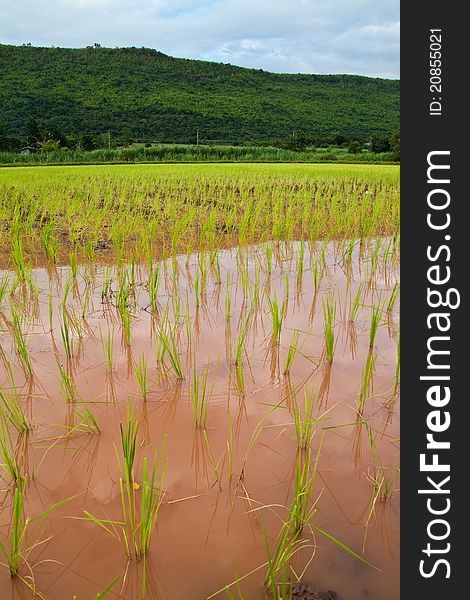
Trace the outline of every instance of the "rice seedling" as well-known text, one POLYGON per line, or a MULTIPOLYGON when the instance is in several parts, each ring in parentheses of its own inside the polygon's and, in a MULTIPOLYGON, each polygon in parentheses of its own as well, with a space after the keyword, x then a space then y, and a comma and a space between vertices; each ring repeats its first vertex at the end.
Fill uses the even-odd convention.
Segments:
POLYGON ((371 320, 369 340, 369 348, 371 349, 373 348, 377 332, 382 316, 382 305, 380 303, 376 305, 373 305, 371 315, 371 320))
POLYGON ((33 377, 33 368, 30 355, 22 329, 21 318, 15 307, 11 306, 12 330, 15 349, 20 359, 24 371, 29 377, 33 377))
POLYGON ((318 453, 312 469, 312 459, 309 447, 306 452, 298 454, 296 459, 295 466, 294 494, 289 513, 289 520, 291 529, 294 536, 300 535, 305 525, 309 522, 315 511, 315 508, 311 506, 311 497, 319 455, 318 453))
POLYGON ((225 318, 227 322, 229 322, 231 318, 231 308, 232 304, 231 295, 231 281, 230 272, 227 272, 226 280, 226 284, 225 307, 225 318))
POLYGON ((112 281, 110 269, 107 267, 105 267, 103 281, 101 291, 101 301, 103 302, 110 298, 112 294, 112 281))
POLYGON ((294 423, 298 450, 307 450, 311 445, 314 434, 314 426, 316 422, 314 418, 314 411, 316 407, 316 403, 314 399, 313 390, 304 389, 304 405, 303 416, 296 402, 293 405, 294 423))
POLYGON ((353 324, 356 320, 361 303, 361 299, 363 290, 363 285, 364 284, 360 283, 353 298, 350 298, 349 311, 349 322, 353 324))
POLYGON ((116 449, 120 474, 121 520, 101 519, 84 510, 86 517, 73 517, 79 520, 85 520, 94 522, 123 544, 128 559, 144 558, 143 569, 142 597, 145 597, 146 583, 146 559, 154 530, 157 524, 159 510, 164 496, 163 490, 166 474, 167 462, 164 456, 166 445, 166 438, 162 444, 159 452, 155 455, 152 468, 148 468, 148 460, 144 457, 141 483, 137 482, 134 476, 134 465, 138 424, 134 411, 130 411, 128 406, 126 425, 121 425, 121 446, 123 458, 122 464, 116 449))
POLYGON ((126 482, 129 482, 129 485, 134 482, 134 476, 133 469, 137 445, 137 435, 140 425, 136 415, 135 407, 131 410, 129 401, 128 400, 126 419, 125 424, 120 423, 120 436, 124 467, 124 477, 126 482))
POLYGON ((197 370, 196 355, 194 356, 193 373, 193 380, 190 389, 190 398, 195 420, 196 427, 201 427, 205 428, 207 420, 208 409, 208 405, 211 396, 212 390, 208 392, 207 387, 207 383, 209 367, 207 367, 198 375, 197 370))
POLYGON ((0 550, 6 559, 11 577, 19 577, 28 587, 34 591, 34 582, 30 583, 27 578, 20 577, 20 568, 23 563, 27 565, 28 572, 32 574, 32 570, 28 560, 31 553, 45 541, 38 539, 44 524, 56 509, 77 497, 73 496, 58 502, 33 517, 25 516, 24 509, 25 494, 27 481, 27 477, 21 477, 18 481, 13 493, 12 514, 9 543, 8 548, 0 539, 0 550))
POLYGON ((147 369, 147 359, 145 353, 142 353, 138 364, 136 364, 134 368, 135 376, 137 380, 142 396, 144 403, 147 399, 148 390, 147 369))
POLYGON ((66 310, 62 309, 62 318, 60 326, 61 336, 66 357, 68 358, 72 358, 74 354, 74 345, 73 340, 72 333, 70 329, 69 320, 66 310))
POLYGON ((288 375, 290 372, 294 361, 296 356, 299 351, 299 346, 298 348, 300 333, 298 330, 295 330, 292 336, 291 342, 289 346, 284 368, 284 375, 288 375))
POLYGON ((252 315, 252 309, 250 309, 247 315, 236 342, 235 363, 237 367, 243 365, 242 360, 245 347, 246 340, 252 315))
POLYGON ((4 274, 0 279, 0 308, 2 304, 2 303, 8 292, 10 285, 10 278, 8 274, 4 274))
POLYGON ((113 350, 114 330, 114 326, 110 327, 112 328, 108 328, 106 336, 106 340, 103 339, 101 328, 100 329, 100 337, 103 350, 105 357, 105 362, 108 375, 113 372, 113 350))
POLYGON ((48 223, 42 230, 42 238, 44 251, 47 258, 49 260, 53 263, 56 263, 57 257, 57 241, 54 234, 54 227, 53 223, 48 223))
POLYGON ((269 307, 271 315, 272 325, 272 339, 274 344, 279 345, 280 343, 283 322, 284 318, 284 314, 282 308, 279 307, 277 300, 276 294, 274 292, 274 298, 268 298, 269 303, 269 307))
POLYGON ((361 384, 359 396, 358 401, 358 413, 362 415, 364 408, 369 397, 373 376, 375 365, 377 358, 377 354, 369 352, 367 356, 366 362, 362 372, 361 380, 361 384))
POLYGON ((158 330, 158 334, 162 349, 162 360, 165 355, 168 355, 171 368, 175 376, 179 379, 183 379, 183 372, 181 360, 176 341, 176 325, 172 327, 168 321, 165 325, 160 326, 158 330))
POLYGON ((91 433, 98 434, 102 431, 95 417, 88 407, 82 402, 79 405, 75 404, 74 407, 74 411, 78 416, 80 418, 80 422, 76 428, 87 433, 91 433))
POLYGON ((10 433, 8 416, 1 408, 0 413, 0 466, 3 470, 10 478, 14 485, 16 486, 21 479, 21 465, 18 459, 18 447, 14 443, 10 433))
POLYGON ((80 396, 76 387, 76 385, 73 379, 66 371, 60 363, 57 364, 59 371, 59 377, 61 388, 66 400, 66 402, 72 404, 80 400, 80 396))
POLYGON ((152 263, 147 283, 147 290, 148 288, 150 306, 152 310, 157 311, 158 307, 158 298, 160 282, 160 275, 159 268, 154 266, 152 263))
POLYGON ((20 434, 29 431, 29 425, 21 405, 18 392, 15 384, 13 372, 11 365, 8 365, 10 387, 9 389, 3 388, 0 384, 0 411, 2 411, 6 418, 20 434))
POLYGON ((329 364, 333 363, 335 344, 334 321, 336 317, 336 303, 334 295, 331 291, 323 303, 323 314, 324 320, 323 324, 324 332, 326 359, 329 364))
POLYGON ((299 252, 297 258, 297 263, 296 267, 297 273, 297 286, 301 289, 304 267, 305 247, 305 243, 302 239, 300 243, 299 252))
POLYGON ((394 286, 391 293, 389 300, 387 304, 387 308, 386 309, 388 313, 392 312, 400 293, 400 284, 397 282, 395 282, 394 286))
POLYGON ((16 269, 18 277, 20 281, 25 281, 29 279, 29 275, 28 268, 26 264, 24 255, 23 250, 23 246, 21 238, 19 232, 15 232, 13 236, 11 250, 13 263, 16 269))

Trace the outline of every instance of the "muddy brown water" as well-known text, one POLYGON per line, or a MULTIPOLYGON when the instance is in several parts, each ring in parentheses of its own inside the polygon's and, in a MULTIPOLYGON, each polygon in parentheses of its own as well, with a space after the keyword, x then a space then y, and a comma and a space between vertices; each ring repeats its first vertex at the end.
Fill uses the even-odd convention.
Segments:
MULTIPOLYGON (((65 437, 66 427, 78 423, 65 399, 59 383, 57 361, 67 365, 59 327, 62 299, 70 267, 34 268, 33 277, 39 290, 38 301, 27 303, 23 326, 34 369, 33 381, 26 379, 14 349, 6 300, 2 305, 0 384, 7 386, 6 364, 12 365, 22 405, 32 425, 24 461, 28 476, 25 513, 31 517, 67 497, 78 496, 52 513, 36 539, 44 542, 33 549, 19 571, 23 578, 33 577, 36 588, 50 600, 91 599, 116 577, 122 576, 106 597, 140 599, 143 561, 128 563, 122 546, 96 523, 70 518, 84 516, 83 509, 100 518, 120 520, 119 472, 114 446, 120 448, 119 425, 125 418, 128 399, 135 406, 140 420, 137 480, 144 456, 151 458, 166 436, 167 474, 164 487, 165 495, 147 561, 147 598, 176 600, 205 599, 238 577, 246 600, 260 600, 266 597, 263 587, 266 557, 265 538, 273 545, 292 498, 296 444, 291 407, 295 388, 297 401, 302 407, 304 389, 313 389, 320 402, 316 414, 326 416, 316 427, 311 449, 316 453, 324 430, 322 447, 312 498, 318 508, 311 522, 362 555, 377 568, 367 566, 321 535, 304 532, 310 546, 295 557, 292 567, 319 590, 336 590, 339 600, 398 600, 399 592, 399 400, 394 393, 398 330, 398 305, 382 314, 373 352, 377 354, 373 382, 362 418, 356 413, 362 374, 369 349, 371 306, 382 300, 386 305, 398 276, 396 257, 390 256, 390 240, 380 239, 355 248, 349 264, 341 244, 305 246, 301 281, 297 269, 301 245, 297 242, 274 246, 271 275, 267 270, 266 245, 219 252, 220 279, 205 256, 207 276, 205 290, 198 256, 177 257, 178 281, 173 280, 174 262, 168 261, 166 276, 161 264, 158 316, 148 308, 147 265, 135 265, 136 301, 133 311, 130 349, 123 341, 114 296, 102 300, 102 287, 106 269, 114 292, 118 288, 117 266, 79 265, 77 284, 67 300, 67 308, 81 314, 87 287, 90 291, 82 340, 69 364, 79 394, 100 424, 101 434, 77 433, 65 437), (179 346, 185 377, 181 383, 156 363, 155 330, 168 302, 170 320, 174 318, 174 300, 178 295, 181 303, 179 346), (208 388, 212 389, 207 424, 207 435, 219 482, 202 432, 195 427, 189 393, 195 352, 199 371, 208 367, 208 388), (253 311, 244 357, 246 387, 244 398, 236 388, 229 351, 252 303, 255 280, 259 280, 259 308, 253 311), (335 353, 331 369, 325 365, 322 303, 331 291, 336 298, 335 353), (288 277, 289 291, 279 350, 270 343, 271 323, 267 298, 284 299, 288 277), (378 500, 368 524, 375 466, 380 464, 392 491, 386 501, 378 500), (148 358, 148 399, 144 403, 132 367, 144 351, 148 358), (293 330, 300 330, 300 347, 288 378, 282 373, 293 330), (108 374, 101 337, 106 340, 108 330, 113 332, 113 374, 108 374), (348 322, 349 301, 362 283, 361 305, 354 326, 348 322), (229 410, 233 429, 233 478, 228 477, 227 441, 229 437, 229 410), (227 272, 230 276, 231 318, 227 325, 225 306, 227 272), (198 272, 203 289, 196 307, 195 278, 198 272), (53 305, 53 336, 49 330, 49 290, 53 305), (311 264, 318 264, 319 284, 316 294, 311 264), (251 282, 244 287, 239 272, 244 264, 251 282), (373 454, 364 422, 376 440, 373 454), (244 460, 257 426, 261 432, 244 460)), ((12 494, 7 474, 1 481, 0 539, 8 546, 12 494)), ((11 579, 5 566, 0 566, 0 599, 32 597, 19 579, 11 579)))

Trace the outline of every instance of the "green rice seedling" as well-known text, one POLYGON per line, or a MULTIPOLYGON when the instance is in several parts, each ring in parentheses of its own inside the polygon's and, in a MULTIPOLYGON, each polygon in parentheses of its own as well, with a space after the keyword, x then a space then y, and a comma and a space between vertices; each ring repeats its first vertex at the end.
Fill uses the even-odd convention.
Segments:
POLYGON ((52 335, 53 329, 53 325, 54 309, 54 305, 52 293, 52 290, 49 291, 48 302, 48 306, 49 326, 49 331, 52 335))
POLYGON ((363 290, 363 283, 360 283, 354 297, 350 298, 349 311, 349 322, 354 323, 356 320, 361 303, 361 299, 363 290))
POLYGON ((19 433, 26 433, 29 429, 29 425, 20 403, 19 399, 19 395, 15 384, 13 372, 10 364, 8 364, 9 376, 11 386, 10 389, 4 389, 0 384, 0 409, 4 414, 7 419, 19 433))
POLYGON ((197 274, 194 279, 193 283, 195 295, 195 302, 196 308, 200 306, 200 279, 199 274, 197 274))
POLYGON ((130 311, 131 293, 131 285, 129 282, 129 276, 128 271, 125 271, 116 295, 116 306, 121 319, 122 328, 125 341, 129 347, 131 343, 131 315, 130 311))
POLYGON ((311 497, 318 459, 318 454, 312 469, 312 459, 309 447, 304 453, 299 453, 296 459, 295 468, 294 494, 289 513, 289 520, 294 535, 300 535, 304 527, 309 521, 315 512, 315 508, 311 506, 311 497))
POLYGON ((305 242, 301 239, 299 251, 297 258, 297 263, 296 267, 297 273, 297 284, 299 288, 301 287, 304 267, 305 247, 305 242))
POLYGON ((74 381, 71 376, 67 373, 60 363, 57 364, 59 371, 59 378, 61 386, 62 391, 65 397, 67 403, 73 404, 77 401, 80 401, 80 396, 77 389, 74 381))
POLYGON ((273 299, 269 299, 269 307, 271 315, 272 325, 272 339, 274 344, 279 345, 280 343, 283 322, 284 318, 284 314, 282 308, 279 307, 277 300, 275 292, 273 299))
POLYGON ((66 311, 67 301, 68 303, 68 298, 72 289, 72 276, 70 272, 66 277, 65 280, 63 291, 62 301, 61 302, 63 310, 66 311))
POLYGON ((371 350, 374 346, 375 339, 377 332, 382 316, 382 305, 380 303, 376 305, 373 305, 371 315, 371 320, 369 342, 369 347, 371 350))
POLYGON ((74 281, 76 281, 78 272, 78 262, 76 249, 73 249, 73 250, 69 252, 69 261, 72 277, 74 281))
POLYGON ((111 272, 109 267, 105 267, 104 272, 102 285, 101 292, 101 298, 102 302, 110 298, 112 294, 112 281, 111 272))
POLYGON ((17 447, 13 442, 10 432, 8 423, 9 423, 8 415, 4 412, 3 408, 0 408, 0 466, 8 475, 16 486, 21 479, 21 466, 17 454, 17 447))
POLYGON ((2 303, 8 292, 10 285, 10 278, 8 274, 4 274, 0 279, 0 308, 2 304, 2 303))
POLYGON ((314 289, 315 293, 317 293, 319 289, 319 273, 318 264, 319 263, 315 262, 312 268, 313 279, 314 285, 314 289))
POLYGON ((390 397, 386 403, 386 407, 390 410, 392 410, 397 399, 399 394, 400 378, 400 367, 401 363, 400 356, 400 333, 397 340, 397 356, 395 366, 395 370, 393 387, 392 392, 390 397))
POLYGON ((142 353, 138 364, 135 365, 135 374, 142 396, 144 403, 147 399, 148 388, 147 373, 147 361, 145 353, 142 353))
POLYGON ((140 424, 137 418, 135 408, 131 410, 129 401, 128 400, 126 419, 125 424, 120 423, 120 433, 122 454, 123 456, 125 482, 134 483, 134 476, 133 469, 137 445, 137 435, 140 425, 140 424))
POLYGON ((273 251, 272 247, 268 244, 266 246, 266 270, 268 273, 268 277, 272 276, 271 275, 272 270, 273 266, 273 251))
POLYGON ((387 306, 387 312, 392 312, 400 293, 400 284, 396 281, 392 290, 387 306))
POLYGON ((45 254, 48 260, 55 264, 57 259, 57 241, 54 234, 54 224, 47 224, 42 230, 42 241, 45 254))
POLYGON ((288 375, 290 372, 294 361, 296 356, 299 351, 299 346, 298 348, 300 332, 298 330, 294 330, 291 341, 288 351, 285 363, 284 370, 284 375, 288 375))
POLYGON ((301 538, 299 534, 291 534, 289 521, 284 524, 275 542, 274 551, 271 552, 265 535, 265 543, 267 558, 267 571, 264 584, 272 599, 280 600, 280 588, 286 587, 287 571, 287 566, 296 554, 310 545, 308 540, 301 538), (279 584, 279 578, 281 578, 281 584, 279 584))
POLYGON ((160 282, 160 275, 159 268, 152 265, 150 271, 147 283, 147 290, 148 288, 150 306, 154 311, 158 311, 158 298, 160 282))
POLYGON ((323 303, 323 314, 324 320, 323 325, 324 329, 325 347, 327 362, 332 365, 334 355, 335 345, 334 322, 336 315, 336 303, 334 293, 330 292, 323 303))
POLYGON ((152 535, 157 523, 159 510, 164 496, 163 488, 166 475, 167 462, 164 458, 166 443, 166 438, 161 446, 160 452, 155 456, 152 471, 148 469, 147 458, 144 458, 142 480, 140 484, 135 480, 133 468, 134 464, 138 423, 134 413, 128 408, 127 420, 125 428, 121 423, 121 434, 123 458, 123 465, 117 453, 118 464, 121 473, 120 482, 122 520, 118 521, 97 518, 85 510, 86 517, 78 519, 93 521, 119 541, 123 543, 128 559, 144 557, 143 580, 142 590, 145 597, 146 581, 146 556, 150 547, 152 535))
POLYGON ((286 305, 288 301, 289 297, 289 291, 290 284, 289 273, 287 272, 285 273, 284 284, 284 305, 286 305))
POLYGON ((401 363, 400 348, 400 334, 398 335, 397 346, 397 355, 395 371, 395 380, 394 389, 394 393, 395 395, 397 391, 400 384, 400 367, 401 363))
POLYGON ((242 365, 242 360, 245 347, 246 340, 252 315, 252 309, 250 309, 248 313, 239 335, 236 342, 235 363, 237 366, 242 365))
POLYGON ((21 562, 24 533, 25 533, 24 518, 24 502, 26 483, 26 479, 19 479, 14 491, 12 510, 11 535, 9 552, 0 540, 0 548, 7 560, 11 577, 16 577, 19 573, 19 567, 21 562))
POLYGON ((74 354, 74 346, 72 334, 69 323, 69 319, 66 311, 63 307, 62 312, 62 320, 60 326, 61 336, 65 353, 67 358, 72 358, 74 354))
POLYGON ((162 347, 162 358, 166 355, 168 355, 171 368, 175 376, 179 379, 183 380, 183 372, 181 360, 177 347, 175 329, 176 329, 176 325, 172 328, 168 321, 166 324, 159 327, 158 332, 159 339, 162 347))
POLYGON ((227 322, 229 322, 231 318, 231 302, 232 304, 231 295, 231 281, 230 272, 227 272, 226 280, 226 284, 225 307, 225 318, 227 322))
POLYGON ((80 405, 74 405, 74 412, 77 414, 81 421, 77 427, 80 430, 89 433, 99 434, 102 431, 95 417, 88 407, 82 402, 80 405))
POLYGON ((20 568, 22 563, 27 564, 29 573, 31 573, 31 568, 28 559, 33 550, 45 542, 39 539, 41 529, 54 510, 77 497, 75 496, 62 500, 33 517, 25 517, 24 510, 24 503, 27 479, 22 477, 18 481, 13 493, 12 513, 9 544, 8 549, 2 541, 0 541, 0 550, 4 555, 8 565, 11 577, 19 577, 30 589, 34 591, 34 584, 29 582, 30 577, 24 578, 20 576, 20 568))
POLYGON ((103 339, 101 328, 100 329, 100 335, 102 347, 105 355, 105 359, 106 367, 108 373, 113 373, 113 350, 114 330, 114 326, 110 327, 112 328, 108 328, 107 333, 106 340, 103 339))
POLYGON ((362 372, 361 380, 361 384, 358 402, 358 413, 362 415, 370 392, 377 355, 369 352, 367 356, 366 362, 362 372))
POLYGON ((310 448, 314 433, 314 426, 317 421, 314 418, 314 413, 316 406, 313 393, 313 390, 304 389, 304 407, 303 416, 296 402, 293 403, 294 424, 298 449, 304 451, 310 448))
POLYGON ((150 547, 151 539, 158 517, 158 513, 164 496, 163 489, 166 473, 166 461, 163 460, 163 455, 165 448, 165 441, 161 448, 159 458, 155 457, 152 469, 150 472, 147 466, 147 458, 144 458, 143 465, 142 490, 140 512, 139 535, 140 540, 139 555, 146 556, 150 547))
POLYGON ((33 375, 33 367, 29 351, 27 347, 25 337, 22 331, 20 316, 15 307, 11 306, 12 328, 13 337, 15 349, 21 361, 22 368, 27 376, 32 377, 33 375))
POLYGON ((228 477, 231 482, 233 475, 233 429, 230 409, 228 406, 227 415, 228 419, 229 435, 228 439, 226 443, 227 444, 228 466, 228 477))
POLYGON ((207 391, 208 367, 201 372, 199 376, 197 372, 196 356, 194 356, 193 373, 193 380, 190 389, 190 398, 195 420, 196 427, 206 427, 208 410, 208 405, 212 391, 207 391))
POLYGON ((26 281, 29 277, 28 268, 26 265, 23 249, 22 241, 19 232, 15 232, 13 236, 11 250, 13 262, 17 272, 18 277, 20 281, 26 281))

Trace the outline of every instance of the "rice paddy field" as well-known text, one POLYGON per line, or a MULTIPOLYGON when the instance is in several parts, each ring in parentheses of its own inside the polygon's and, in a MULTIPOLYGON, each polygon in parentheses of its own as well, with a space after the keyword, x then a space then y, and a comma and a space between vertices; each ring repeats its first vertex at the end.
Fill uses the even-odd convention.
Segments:
POLYGON ((169 600, 238 599, 396 600, 399 596, 399 357, 399 168, 391 165, 188 164, 2 168, 0 179, 0 598, 169 600))

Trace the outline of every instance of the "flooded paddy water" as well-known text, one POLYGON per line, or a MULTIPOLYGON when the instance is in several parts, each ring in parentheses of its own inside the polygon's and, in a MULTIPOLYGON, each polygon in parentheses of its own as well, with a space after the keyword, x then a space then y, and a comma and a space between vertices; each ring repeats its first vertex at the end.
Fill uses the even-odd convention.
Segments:
POLYGON ((10 481, 19 473, 24 486, 23 522, 55 507, 25 528, 19 575, 11 579, 4 554, 0 556, 0 599, 32 597, 33 592, 52 600, 93 598, 109 585, 108 598, 180 600, 229 597, 256 600, 272 597, 265 580, 279 582, 296 575, 319 591, 334 590, 339 600, 396 600, 399 596, 399 421, 398 244, 391 238, 368 238, 362 241, 264 243, 140 264, 97 259, 93 264, 34 266, 31 278, 35 286, 16 283, 13 271, 0 270, 0 281, 8 282, 15 309, 6 294, 0 304, 0 383, 3 396, 0 538, 7 555, 11 555, 15 493, 10 481), (147 553, 142 552, 142 496, 152 490, 156 493, 147 553), (136 447, 127 484, 122 435, 133 430, 136 447), (145 483, 155 463, 155 481, 145 483), (278 560, 283 547, 290 560, 278 560), (21 430, 22 417, 28 430, 21 430))

